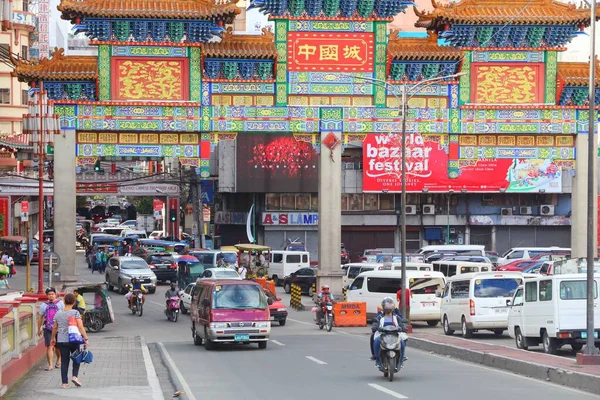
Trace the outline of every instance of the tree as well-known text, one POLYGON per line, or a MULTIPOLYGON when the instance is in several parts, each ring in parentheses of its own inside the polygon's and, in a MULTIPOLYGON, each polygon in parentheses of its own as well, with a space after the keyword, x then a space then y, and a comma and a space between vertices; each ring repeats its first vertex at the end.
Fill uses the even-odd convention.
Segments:
POLYGON ((152 214, 153 212, 153 198, 148 196, 144 196, 146 197, 139 197, 135 205, 136 205, 136 209, 139 214, 152 214))

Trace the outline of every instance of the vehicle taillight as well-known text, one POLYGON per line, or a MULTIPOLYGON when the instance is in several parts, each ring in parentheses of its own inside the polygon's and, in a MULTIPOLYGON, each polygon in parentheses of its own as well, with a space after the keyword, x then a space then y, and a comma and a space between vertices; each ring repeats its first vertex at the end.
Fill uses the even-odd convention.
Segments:
POLYGON ((474 300, 470 300, 470 315, 473 316, 475 315, 475 304, 474 300))
POLYGON ((367 261, 367 257, 362 257, 361 260, 365 262, 367 261))
POLYGON ((170 265, 171 270, 172 269, 176 269, 177 267, 177 265, 173 263, 170 265))
POLYGON ((151 269, 155 269, 156 268, 154 264, 149 264, 149 266, 151 269))

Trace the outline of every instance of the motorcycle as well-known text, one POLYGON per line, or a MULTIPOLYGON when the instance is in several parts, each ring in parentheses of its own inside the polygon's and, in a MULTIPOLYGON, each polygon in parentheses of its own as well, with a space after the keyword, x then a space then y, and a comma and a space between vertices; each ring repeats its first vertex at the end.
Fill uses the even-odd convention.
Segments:
POLYGON ((328 302, 321 306, 321 318, 316 317, 318 318, 317 323, 320 329, 327 327, 327 332, 331 332, 333 325, 334 320, 333 309, 333 303, 328 302))
POLYGON ((141 290, 134 290, 132 295, 133 299, 132 305, 131 308, 132 314, 134 314, 134 316, 137 312, 141 318, 143 311, 143 294, 141 290))
POLYGON ((389 325, 382 328, 378 331, 381 333, 380 340, 379 358, 380 364, 379 369, 389 380, 391 383, 393 381, 394 373, 398 372, 402 366, 401 353, 401 342, 406 335, 399 327, 389 325))
POLYGON ((172 296, 168 298, 167 303, 167 308, 165 311, 166 316, 169 321, 177 322, 178 317, 180 310, 180 297, 178 296, 172 296))

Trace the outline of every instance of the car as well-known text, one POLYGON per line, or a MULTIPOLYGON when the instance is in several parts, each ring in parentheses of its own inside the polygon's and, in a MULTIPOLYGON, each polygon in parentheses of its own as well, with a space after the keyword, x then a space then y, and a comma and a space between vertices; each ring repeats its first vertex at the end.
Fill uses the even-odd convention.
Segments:
POLYGON ((534 264, 526 268, 521 271, 524 274, 539 274, 541 268, 545 262, 543 261, 539 261, 534 264))
POLYGON ((180 302, 180 306, 181 312, 186 315, 191 308, 191 306, 193 290, 195 283, 190 283, 184 290, 180 290, 179 293, 180 298, 181 298, 180 302))
POLYGON ((444 257, 439 261, 463 261, 472 262, 487 263, 492 264, 491 260, 487 257, 481 256, 475 256, 455 255, 457 256, 452 256, 444 257))
POLYGON ((147 255, 146 261, 156 276, 158 281, 164 282, 168 281, 172 283, 177 281, 177 265, 176 261, 172 255, 168 252, 159 252, 147 255))
POLYGON ((278 321, 280 326, 285 326, 288 314, 288 311, 286 307, 281 301, 282 299, 277 297, 268 289, 263 289, 264 292, 268 299, 272 299, 272 304, 269 305, 270 315, 272 321, 278 321))
POLYGON ((492 251, 486 251, 485 254, 486 257, 488 257, 494 266, 497 266, 499 256, 496 252, 492 251))
POLYGON ((284 277, 283 283, 284 291, 289 294, 291 291, 291 285, 294 284, 299 285, 303 293, 305 293, 312 297, 313 293, 313 285, 317 285, 316 284, 317 279, 315 270, 311 268, 302 268, 288 276, 284 277))
POLYGON ((126 285, 130 284, 132 278, 137 278, 150 293, 155 293, 157 285, 157 277, 150 268, 145 260, 139 257, 131 256, 118 256, 109 259, 106 271, 106 282, 109 290, 117 289, 121 294, 125 294, 127 290, 126 285))
POLYGON ((120 226, 125 227, 129 227, 133 229, 136 229, 137 225, 137 220, 128 220, 121 223, 120 226))
POLYGON ((344 244, 342 242, 341 247, 341 263, 344 264, 350 263, 351 259, 350 260, 350 255, 346 248, 344 244))
POLYGON ((430 264, 435 261, 439 261, 445 258, 447 258, 458 255, 458 253, 454 252, 436 252, 429 254, 424 258, 424 262, 430 264))
POLYGON ((376 262, 376 258, 377 254, 381 254, 383 250, 377 249, 365 249, 361 258, 361 262, 370 263, 376 262))
MULTIPOLYGON (((149 236, 150 239, 157 239, 161 238, 161 236, 165 233, 162 231, 152 231, 149 236)), ((129 222, 128 220, 127 222, 129 222)))
POLYGON ((498 267, 498 271, 522 271, 538 263, 540 261, 530 260, 517 260, 507 264, 498 267))
POLYGON ((103 220, 103 222, 109 226, 118 226, 121 222, 120 218, 108 218, 103 220))
POLYGON ((308 251, 305 246, 303 242, 299 241, 288 241, 287 245, 285 246, 283 250, 290 251, 301 251, 305 252, 308 251))
POLYGON ((241 278, 234 268, 211 268, 210 269, 206 269, 198 279, 200 280, 204 280, 208 279, 213 280, 228 279, 241 280, 241 278))

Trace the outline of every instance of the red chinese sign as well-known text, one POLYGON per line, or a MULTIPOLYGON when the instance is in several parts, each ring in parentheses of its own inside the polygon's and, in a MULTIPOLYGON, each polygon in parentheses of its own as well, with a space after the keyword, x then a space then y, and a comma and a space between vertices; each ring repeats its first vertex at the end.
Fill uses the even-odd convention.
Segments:
POLYGON ((120 100, 189 100, 189 86, 188 79, 189 71, 187 58, 166 58, 156 59, 112 57, 112 64, 113 75, 111 79, 113 98, 120 100))
MULTIPOLYGON (((410 192, 442 192, 467 190, 469 192, 498 192, 501 188, 507 192, 538 192, 542 188, 546 193, 561 192, 561 167, 552 159, 538 159, 502 158, 473 160, 471 165, 461 167, 457 178, 448 178, 448 156, 445 149, 440 142, 421 134, 407 134, 405 150, 406 190, 410 192)), ((368 135, 363 144, 363 192, 401 192, 402 146, 401 135, 378 134, 380 135, 368 135)))
POLYGON ((372 72, 374 68, 374 33, 320 33, 298 32, 288 32, 288 71, 349 71, 372 72))
POLYGON ((77 183, 76 189, 77 193, 88 193, 92 194, 101 193, 118 193, 118 187, 117 183, 104 183, 98 182, 96 183, 77 183))
POLYGON ((9 198, 0 198, 0 214, 3 218, 0 218, 0 232, 1 236, 7 236, 9 231, 9 223, 10 219, 9 212, 9 198))

